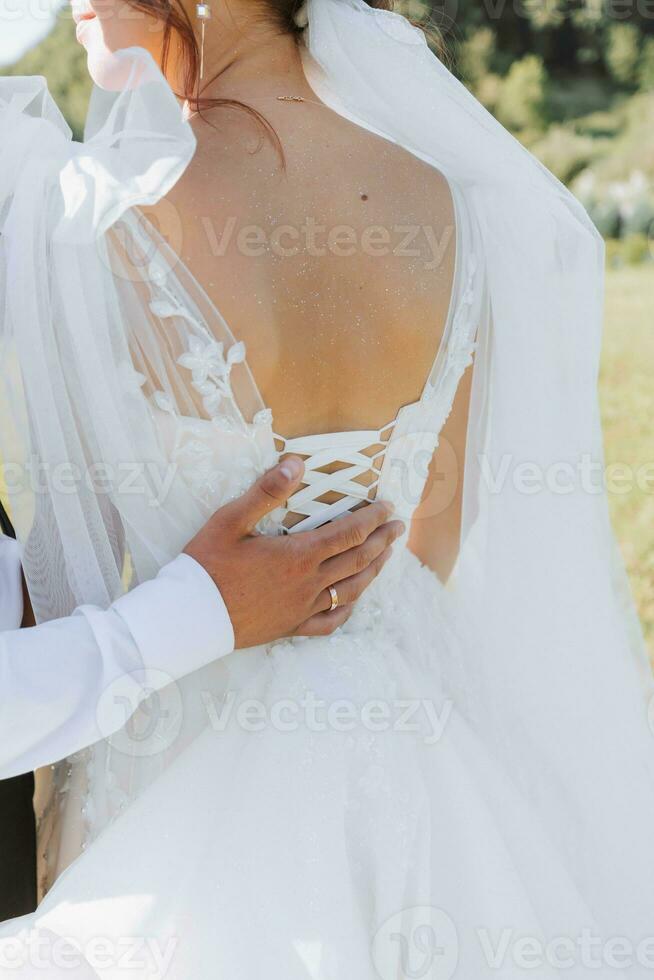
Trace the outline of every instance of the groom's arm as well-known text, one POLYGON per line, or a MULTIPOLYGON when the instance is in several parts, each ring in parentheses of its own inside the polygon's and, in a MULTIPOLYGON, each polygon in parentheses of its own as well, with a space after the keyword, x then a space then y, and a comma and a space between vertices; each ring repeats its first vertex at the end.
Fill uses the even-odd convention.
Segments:
POLYGON ((0 636, 0 780, 55 762, 116 731, 125 724, 124 699, 111 698, 112 685, 120 681, 122 696, 129 688, 129 703, 138 704, 140 694, 169 683, 235 650, 292 635, 329 634, 348 618, 352 605, 384 564, 393 541, 403 529, 399 522, 388 522, 389 513, 383 504, 373 505, 318 531, 274 539, 251 534, 260 518, 287 500, 301 482, 302 468, 298 461, 286 460, 258 482, 244 497, 220 510, 180 557, 164 568, 155 580, 140 586, 105 610, 83 606, 71 617, 29 629, 17 630, 22 614, 19 565, 12 545, 5 540, 4 576, 9 585, 0 636), (331 613, 329 588, 336 583, 343 605, 331 613), (98 719, 98 705, 102 704, 102 726, 98 719))
POLYGON ((112 698, 112 686, 121 681, 121 692, 136 706, 147 689, 160 688, 232 651, 234 642, 232 626, 219 592, 203 568, 184 554, 163 569, 154 581, 134 591, 129 610, 122 610, 120 600, 107 610, 88 606, 79 608, 71 617, 28 629, 17 629, 0 634, 0 780, 55 762, 113 733, 125 723, 124 701, 112 698), (102 702, 103 711, 101 728, 97 711, 102 702), (132 620, 137 624, 138 640, 131 628, 132 620))

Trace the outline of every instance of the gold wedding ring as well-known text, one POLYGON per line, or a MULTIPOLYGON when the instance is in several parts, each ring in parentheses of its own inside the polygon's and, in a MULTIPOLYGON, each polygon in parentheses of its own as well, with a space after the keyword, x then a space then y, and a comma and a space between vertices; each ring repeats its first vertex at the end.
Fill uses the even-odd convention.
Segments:
POLYGON ((333 611, 337 608, 339 604, 339 600, 337 591, 335 587, 331 586, 330 585, 329 590, 331 597, 331 606, 329 612, 333 611))

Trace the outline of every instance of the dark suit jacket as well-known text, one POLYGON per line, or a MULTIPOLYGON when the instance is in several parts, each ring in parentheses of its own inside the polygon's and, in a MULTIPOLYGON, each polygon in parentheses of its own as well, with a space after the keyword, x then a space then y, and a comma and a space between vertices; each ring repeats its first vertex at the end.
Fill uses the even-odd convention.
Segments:
MULTIPOLYGON (((36 905, 36 846, 35 823, 33 806, 34 778, 31 774, 0 782, 0 921, 33 911, 36 905)), ((0 502, 0 523, 3 533, 13 537, 14 532, 6 512, 0 502)))

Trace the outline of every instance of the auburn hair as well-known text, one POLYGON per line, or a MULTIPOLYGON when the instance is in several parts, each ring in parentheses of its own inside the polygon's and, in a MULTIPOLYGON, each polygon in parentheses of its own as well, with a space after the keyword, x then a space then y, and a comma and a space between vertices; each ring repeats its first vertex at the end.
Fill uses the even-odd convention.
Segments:
MULTIPOLYGON (((201 115, 205 111, 221 107, 237 108, 250 114, 272 138, 281 152, 277 134, 262 114, 252 107, 233 99, 204 97, 201 92, 219 76, 214 76, 200 85, 200 49, 192 21, 181 0, 128 0, 130 6, 164 22, 164 33, 160 70, 166 75, 173 44, 180 45, 182 58, 182 74, 181 91, 175 92, 178 97, 187 101, 191 109, 201 115)), ((259 3, 263 13, 279 26, 280 33, 294 35, 299 41, 303 31, 296 21, 297 15, 305 0, 252 0, 259 3)), ((395 0, 366 0, 367 5, 375 9, 393 10, 395 0)), ((440 47, 440 33, 423 24, 416 24, 422 28, 436 47, 440 47)))
MULTIPOLYGON (((200 83, 200 50, 192 21, 181 0, 128 0, 130 6, 164 22, 164 30, 161 69, 165 75, 174 41, 180 45, 182 54, 182 90, 176 93, 178 97, 186 99, 195 111, 223 105, 241 105, 233 100, 204 98, 201 94, 200 83)), ((301 37, 302 29, 296 24, 296 16, 305 0, 259 0, 262 10, 277 23, 281 32, 301 37)), ((370 7, 391 10, 393 6, 393 0, 365 0, 370 7)), ((215 80, 215 76, 204 83, 205 87, 215 80)))

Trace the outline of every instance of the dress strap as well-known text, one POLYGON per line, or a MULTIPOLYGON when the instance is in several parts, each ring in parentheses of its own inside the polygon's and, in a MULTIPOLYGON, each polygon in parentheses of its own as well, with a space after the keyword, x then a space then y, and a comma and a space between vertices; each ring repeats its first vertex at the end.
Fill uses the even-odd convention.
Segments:
POLYGON ((456 256, 454 280, 449 312, 441 343, 421 396, 421 402, 432 400, 436 392, 445 385, 450 376, 456 378, 454 390, 466 368, 471 364, 476 346, 476 337, 481 309, 483 286, 483 277, 473 216, 470 211, 463 192, 456 184, 450 184, 454 205, 456 228, 456 256))

